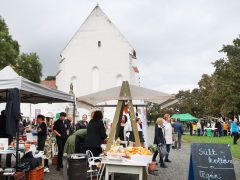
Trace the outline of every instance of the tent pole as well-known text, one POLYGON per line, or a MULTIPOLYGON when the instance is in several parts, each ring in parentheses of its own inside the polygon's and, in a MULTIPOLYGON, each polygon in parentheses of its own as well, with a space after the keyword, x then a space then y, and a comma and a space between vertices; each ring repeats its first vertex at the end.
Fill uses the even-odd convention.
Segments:
POLYGON ((76 103, 74 101, 73 108, 73 129, 75 129, 75 113, 76 103))
POLYGON ((16 167, 18 165, 19 159, 19 152, 18 154, 19 150, 19 120, 17 117, 16 122, 16 126, 17 130, 16 135, 16 167))
MULTIPOLYGON (((18 118, 17 116, 16 123, 16 129, 17 127, 16 131, 17 129, 16 136, 16 167, 18 165, 19 161, 19 122, 21 118, 21 114, 20 113, 18 118)), ((19 98, 20 100, 19 101, 21 105, 21 93, 19 90, 19 98)))

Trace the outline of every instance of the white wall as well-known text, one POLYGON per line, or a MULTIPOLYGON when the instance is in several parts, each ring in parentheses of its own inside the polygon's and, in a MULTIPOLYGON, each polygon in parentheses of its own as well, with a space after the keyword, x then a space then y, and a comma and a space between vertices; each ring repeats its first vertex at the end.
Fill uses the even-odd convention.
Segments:
MULTIPOLYGON (((92 93, 98 91, 121 85, 122 81, 127 80, 131 84, 136 84, 135 75, 137 73, 132 72, 132 62, 130 59, 129 53, 133 53, 133 48, 103 12, 99 7, 96 7, 64 49, 61 54, 63 60, 59 66, 61 73, 57 76, 56 81, 58 89, 63 91, 68 92, 72 77, 76 75, 76 81, 74 85, 75 93, 76 97, 92 93), (99 41, 101 42, 101 46, 99 48, 99 41)), ((112 119, 115 109, 110 112, 106 109, 106 114, 112 114, 111 118, 112 119)), ((80 114, 84 113, 84 109, 80 114)))

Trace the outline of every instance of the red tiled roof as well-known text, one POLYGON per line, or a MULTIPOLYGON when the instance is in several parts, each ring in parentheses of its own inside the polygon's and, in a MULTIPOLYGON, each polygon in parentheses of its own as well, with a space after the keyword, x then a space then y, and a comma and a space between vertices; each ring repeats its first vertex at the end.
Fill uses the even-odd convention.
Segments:
POLYGON ((39 83, 50 88, 56 89, 56 81, 54 80, 49 80, 51 81, 46 80, 42 81, 40 82, 42 83, 39 83))
POLYGON ((139 70, 137 66, 133 66, 132 69, 133 67, 134 72, 139 73, 139 70))

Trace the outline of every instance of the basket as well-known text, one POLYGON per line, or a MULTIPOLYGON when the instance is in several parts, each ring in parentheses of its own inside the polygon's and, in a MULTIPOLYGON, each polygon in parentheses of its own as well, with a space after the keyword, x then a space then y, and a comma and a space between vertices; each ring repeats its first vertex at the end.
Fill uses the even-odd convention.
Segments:
POLYGON ((42 166, 40 166, 36 168, 32 170, 31 169, 28 173, 27 171, 27 179, 30 180, 43 180, 44 178, 44 167, 42 166))

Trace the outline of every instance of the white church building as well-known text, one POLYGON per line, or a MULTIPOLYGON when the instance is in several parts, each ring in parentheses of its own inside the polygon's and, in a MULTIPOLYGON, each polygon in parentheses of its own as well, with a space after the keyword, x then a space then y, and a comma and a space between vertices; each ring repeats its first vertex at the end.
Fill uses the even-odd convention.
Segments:
POLYGON ((60 56, 61 58, 59 62, 59 70, 56 77, 56 84, 58 89, 69 93, 71 82, 73 86, 73 91, 76 97, 88 94, 113 87, 121 85, 122 81, 127 80, 131 84, 140 85, 139 78, 139 72, 136 63, 137 59, 135 50, 98 5, 97 5, 90 14, 63 50, 60 56))
MULTIPOLYGON (((74 93, 76 97, 85 95, 102 90, 122 85, 122 81, 127 81, 131 84, 140 86, 139 70, 136 64, 137 59, 136 56, 136 52, 128 41, 107 16, 98 5, 97 5, 80 27, 60 54, 59 70, 56 76, 56 85, 58 89, 69 93, 71 84, 74 93)), ((108 108, 111 113, 105 110, 105 117, 112 119, 114 108, 108 108)), ((80 109, 80 117, 83 112, 80 109)))

